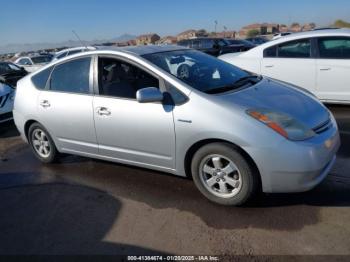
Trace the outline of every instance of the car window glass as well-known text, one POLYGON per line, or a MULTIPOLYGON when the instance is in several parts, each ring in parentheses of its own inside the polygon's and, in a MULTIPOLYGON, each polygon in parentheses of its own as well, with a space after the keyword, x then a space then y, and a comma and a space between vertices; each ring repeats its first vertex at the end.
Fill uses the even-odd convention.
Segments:
POLYGON ((284 43, 279 45, 278 48, 278 57, 291 58, 306 58, 310 57, 310 53, 311 45, 309 40, 307 39, 302 39, 304 40, 300 40, 284 43))
POLYGON ((68 52, 68 55, 71 55, 82 52, 84 50, 78 49, 80 50, 73 50, 68 52))
POLYGON ((31 61, 27 58, 23 58, 19 60, 18 64, 23 65, 32 65, 31 61))
POLYGON ((148 87, 154 87, 159 88, 159 80, 153 76, 138 67, 124 61, 112 58, 99 58, 98 62, 99 68, 99 91, 100 95, 132 99, 136 99, 136 92, 140 89, 148 87))
POLYGON ((350 38, 344 38, 338 37, 336 38, 324 38, 318 39, 318 43, 320 58, 325 58, 344 59, 349 59, 350 57, 350 38))
POLYGON ((57 91, 77 93, 85 94, 89 93, 89 78, 90 66, 91 58, 87 56, 86 58, 82 58, 70 61, 56 66, 53 71, 51 75, 50 82, 50 90, 57 91))
POLYGON ((32 57, 32 60, 34 64, 47 63, 51 61, 52 57, 50 56, 39 56, 35 57, 32 57))
POLYGON ((67 52, 65 52, 57 56, 57 60, 58 59, 65 57, 67 54, 67 52))
POLYGON ((273 47, 266 48, 264 51, 264 57, 276 57, 277 53, 277 47, 275 46, 271 46, 273 47))
POLYGON ((10 69, 10 70, 21 71, 21 70, 22 69, 17 66, 13 64, 9 63, 8 66, 10 69))
POLYGON ((44 70, 36 74, 32 77, 32 81, 35 87, 41 90, 44 89, 45 89, 47 81, 49 77, 52 70, 52 67, 49 68, 44 70))
POLYGON ((212 39, 203 39, 201 42, 201 47, 204 48, 213 48, 214 42, 212 39))

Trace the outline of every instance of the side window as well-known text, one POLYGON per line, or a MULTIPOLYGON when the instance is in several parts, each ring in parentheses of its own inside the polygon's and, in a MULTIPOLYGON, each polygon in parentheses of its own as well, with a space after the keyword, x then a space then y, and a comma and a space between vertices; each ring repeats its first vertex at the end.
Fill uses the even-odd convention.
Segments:
POLYGON ((78 49, 80 50, 76 50, 70 51, 69 50, 68 55, 71 55, 82 52, 84 50, 78 49))
POLYGON ((214 41, 211 39, 203 39, 201 44, 202 46, 202 48, 213 48, 214 44, 214 41))
POLYGON ((264 57, 270 58, 272 57, 276 57, 277 55, 277 46, 274 46, 264 49, 264 57))
POLYGON ((67 54, 67 52, 65 52, 63 53, 58 56, 57 55, 57 59, 60 59, 66 56, 67 54))
POLYGON ((47 82, 48 79, 52 70, 52 67, 50 67, 34 75, 31 80, 36 88, 41 90, 45 89, 47 82))
POLYGON ((303 40, 298 40, 285 43, 279 45, 278 48, 278 57, 289 58, 309 58, 311 53, 311 44, 309 39, 301 39, 303 40))
POLYGON ((23 58, 19 60, 18 64, 21 65, 32 65, 31 61, 27 58, 23 58))
POLYGON ((70 61, 56 66, 53 71, 51 75, 50 82, 50 90, 57 91, 73 93, 89 94, 89 78, 91 58, 86 56, 86 58, 82 58, 70 61))
POLYGON ((99 58, 98 62, 99 72, 99 94, 106 96, 116 97, 132 99, 136 99, 136 92, 140 89, 148 87, 155 87, 159 88, 159 80, 153 76, 138 67, 118 59, 110 58, 99 58))
POLYGON ((320 58, 333 59, 349 59, 350 57, 350 38, 344 37, 331 37, 327 38, 322 38, 318 39, 318 45, 320 58))

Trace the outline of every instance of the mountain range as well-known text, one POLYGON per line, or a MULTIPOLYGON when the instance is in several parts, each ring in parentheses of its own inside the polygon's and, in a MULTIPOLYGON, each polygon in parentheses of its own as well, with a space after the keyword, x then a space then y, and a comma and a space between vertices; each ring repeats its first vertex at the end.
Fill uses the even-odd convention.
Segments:
POLYGON ((88 41, 82 40, 82 42, 81 42, 77 40, 70 40, 61 42, 51 43, 47 42, 39 43, 32 43, 28 44, 24 43, 16 44, 12 44, 0 45, 0 53, 10 53, 28 51, 35 51, 45 49, 57 48, 62 47, 71 47, 80 46, 85 45, 89 45, 100 44, 108 42, 122 42, 131 40, 136 38, 138 36, 128 34, 124 34, 117 37, 111 39, 95 40, 88 41))

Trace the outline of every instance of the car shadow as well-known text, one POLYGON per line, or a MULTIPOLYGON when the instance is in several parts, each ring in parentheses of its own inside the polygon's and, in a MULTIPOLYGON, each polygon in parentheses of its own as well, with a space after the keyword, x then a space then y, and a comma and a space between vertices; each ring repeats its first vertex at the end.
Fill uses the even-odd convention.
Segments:
POLYGON ((113 225, 118 219, 118 215, 122 207, 121 201, 106 193, 89 187, 55 183, 39 185, 14 187, 0 190, 0 227, 1 231, 0 238, 0 254, 5 255, 95 255, 103 254, 108 255, 140 255, 165 254, 165 252, 131 245, 107 242, 103 240, 113 225))
POLYGON ((15 137, 20 135, 13 121, 7 121, 9 122, 0 123, 0 138, 6 138, 15 137))

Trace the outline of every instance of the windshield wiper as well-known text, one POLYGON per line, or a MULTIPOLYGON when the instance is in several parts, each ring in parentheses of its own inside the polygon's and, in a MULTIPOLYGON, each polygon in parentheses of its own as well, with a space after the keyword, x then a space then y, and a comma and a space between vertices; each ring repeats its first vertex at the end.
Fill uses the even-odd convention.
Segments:
POLYGON ((221 93, 229 91, 233 89, 236 89, 241 87, 249 83, 254 84, 255 84, 261 80, 262 78, 261 76, 253 75, 249 75, 239 79, 232 84, 231 84, 224 86, 218 87, 205 91, 206 93, 211 94, 221 93))

